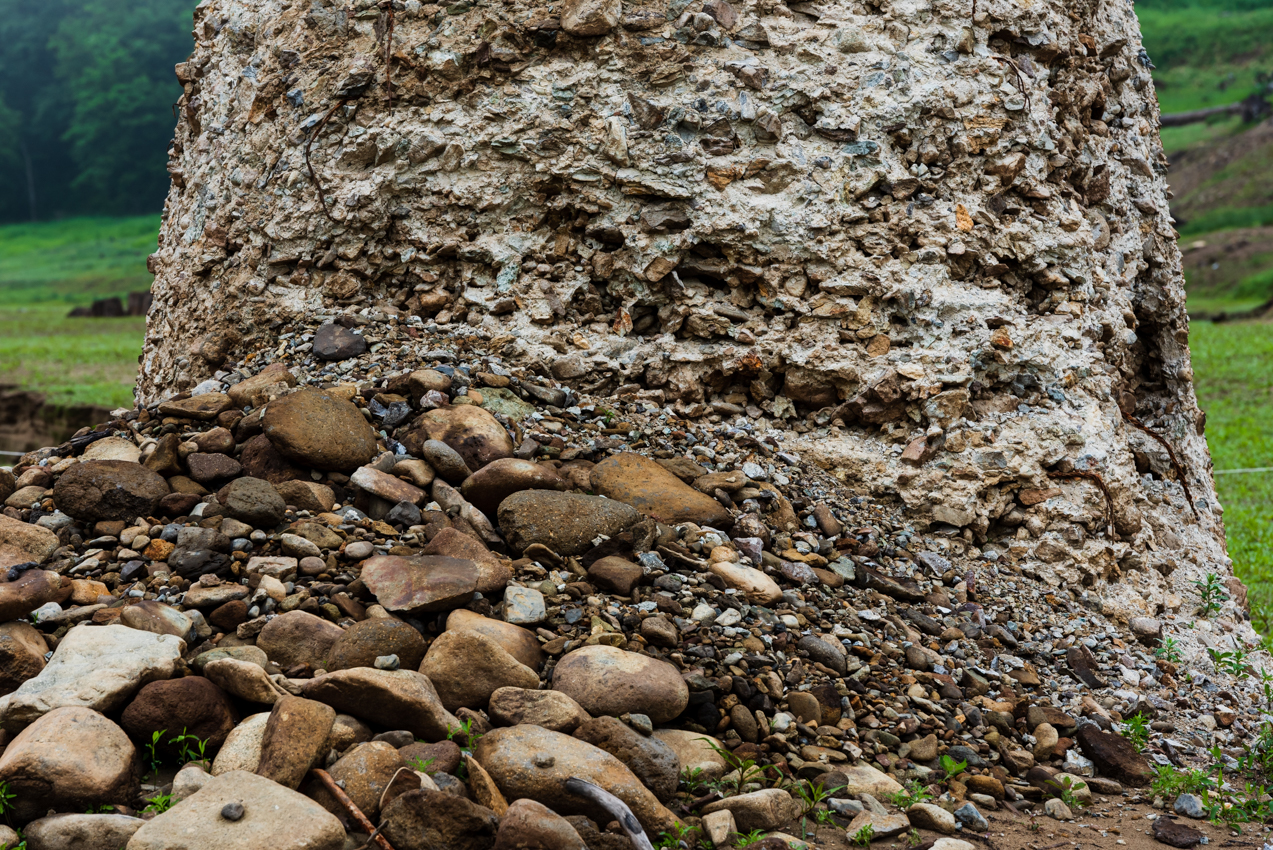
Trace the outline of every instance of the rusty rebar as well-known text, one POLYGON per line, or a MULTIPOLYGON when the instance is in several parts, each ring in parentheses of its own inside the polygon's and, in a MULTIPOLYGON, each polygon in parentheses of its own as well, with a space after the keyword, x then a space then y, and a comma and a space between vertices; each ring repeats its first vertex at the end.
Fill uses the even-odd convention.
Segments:
POLYGON ((360 825, 364 829, 373 836, 373 840, 383 850, 395 850, 385 837, 379 834, 377 829, 344 791, 325 770, 314 768, 312 773, 360 825))

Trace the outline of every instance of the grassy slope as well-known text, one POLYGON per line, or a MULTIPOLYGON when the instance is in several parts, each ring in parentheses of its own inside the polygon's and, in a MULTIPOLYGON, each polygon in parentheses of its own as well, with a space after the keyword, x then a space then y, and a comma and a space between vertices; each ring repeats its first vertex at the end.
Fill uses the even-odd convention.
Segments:
POLYGON ((145 267, 145 257, 155 249, 158 215, 121 219, 82 219, 0 227, 0 381, 38 389, 56 403, 89 403, 110 407, 131 405, 133 384, 145 329, 145 318, 94 319, 65 317, 71 306, 98 298, 148 289, 151 278, 145 267))
MULTIPOLYGON (((1273 325, 1264 323, 1218 324, 1198 322, 1191 329, 1191 346, 1200 404, 1208 412, 1207 437, 1216 470, 1273 466, 1273 430, 1267 424, 1273 420, 1273 325)), ((1248 584, 1253 617, 1261 631, 1267 633, 1273 622, 1273 473, 1216 475, 1218 495, 1224 508, 1229 552, 1235 563, 1235 573, 1248 584)))

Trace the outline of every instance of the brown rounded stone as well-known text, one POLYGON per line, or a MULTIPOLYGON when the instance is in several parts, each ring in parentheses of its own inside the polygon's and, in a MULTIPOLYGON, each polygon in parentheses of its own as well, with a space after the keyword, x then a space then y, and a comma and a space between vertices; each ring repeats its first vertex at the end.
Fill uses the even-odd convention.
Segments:
POLYGON ((238 715, 226 694, 208 679, 198 676, 188 676, 183 678, 149 683, 140 690, 121 716, 121 725, 136 745, 143 746, 151 743, 153 733, 163 731, 156 751, 174 757, 183 750, 182 742, 174 740, 184 734, 192 735, 206 743, 209 758, 219 749, 238 721, 238 715))
POLYGON ((498 828, 499 820, 495 813, 466 799, 445 792, 428 789, 421 789, 402 794, 387 804, 382 814, 381 826, 387 840, 397 850, 491 850, 498 828))
POLYGON ((539 670, 543 662, 543 654, 538 640, 533 632, 511 623, 486 617, 465 609, 456 609, 449 614, 446 621, 446 631, 472 630, 491 638, 522 664, 534 670, 539 670))
POLYGON ((728 528, 734 523, 729 513, 717 500, 695 490, 653 460, 631 453, 622 453, 608 458, 596 465, 589 476, 594 492, 630 505, 645 514, 665 523, 688 522, 720 528, 728 528))
POLYGON ((56 534, 45 528, 0 514, 0 570, 17 564, 33 562, 44 563, 60 545, 56 534))
POLYGON ((280 454, 298 464, 322 470, 351 472, 374 458, 378 450, 375 430, 355 405, 332 394, 317 389, 304 389, 270 402, 263 418, 263 433, 280 454))
POLYGON ((519 551, 537 543, 544 545, 561 555, 578 555, 590 550, 597 536, 614 536, 638 522, 641 516, 636 510, 620 501, 593 496, 544 490, 526 490, 511 495, 501 503, 498 513, 499 524, 510 546, 519 551))
POLYGON ((567 820, 540 803, 527 799, 513 801, 502 817, 493 850, 587 850, 587 845, 567 820))
POLYGON ((264 434, 257 434, 244 443, 239 459, 246 475, 268 481, 276 486, 288 481, 297 480, 307 480, 309 476, 306 470, 294 464, 281 454, 264 434))
POLYGON ((41 633, 29 624, 21 622, 0 623, 0 697, 11 693, 23 683, 39 674, 46 667, 44 656, 48 648, 41 633))
MULTIPOLYGON (((330 776, 338 783, 353 802, 373 823, 378 820, 381 796, 398 770, 407 765, 399 750, 387 743, 374 741, 357 745, 328 769, 330 776)), ((348 817, 348 810, 320 783, 312 780, 304 790, 308 796, 339 817, 348 817)))
POLYGON ((512 441, 504 427, 487 411, 475 405, 467 404, 439 408, 425 412, 412 425, 402 442, 412 454, 423 457, 420 447, 426 440, 435 439, 445 443, 459 453, 471 470, 478 470, 495 460, 513 456, 512 441))
POLYGON ((604 715, 617 716, 628 713, 644 713, 657 723, 668 722, 682 713, 688 704, 688 688, 676 668, 669 663, 633 652, 607 646, 587 646, 567 654, 559 661, 553 673, 552 687, 569 695, 593 716, 604 715))
POLYGON ((116 460, 85 461, 76 464, 62 474, 53 490, 53 500, 61 511, 77 519, 86 521, 117 520, 130 521, 139 516, 148 516, 154 513, 160 500, 169 493, 169 486, 162 477, 139 463, 116 460))
POLYGON ((624 763, 655 795, 664 804, 675 796, 679 781, 680 764, 676 753, 670 746, 656 738, 643 735, 616 718, 607 716, 588 719, 573 732, 574 737, 598 747, 624 763))
POLYGON ((42 816, 50 809, 82 811, 87 807, 105 804, 131 804, 138 790, 139 767, 134 746, 120 727, 97 712, 83 707, 61 707, 52 710, 26 727, 10 742, 0 757, 0 779, 13 794, 11 815, 20 823, 42 816))
POLYGON ((492 721, 497 725, 510 726, 525 724, 537 725, 555 731, 569 734, 589 719, 589 715, 572 698, 558 691, 503 687, 491 694, 487 711, 492 721))
POLYGON ((61 600, 70 593, 69 583, 56 573, 43 570, 30 570, 21 574, 15 582, 0 582, 0 623, 24 617, 31 611, 49 602, 61 600))
POLYGON ((286 669, 296 664, 308 664, 312 669, 325 668, 331 649, 344 632, 339 626, 304 611, 290 611, 276 617, 264 626, 257 638, 257 646, 265 652, 269 658, 281 668, 286 669))
POLYGON ((260 761, 256 773, 289 788, 296 789, 310 769, 317 764, 326 753, 328 737, 335 721, 336 712, 329 706, 316 701, 289 695, 281 698, 274 704, 263 735, 260 761))
POLYGON ((458 744, 451 740, 447 740, 434 743, 415 742, 398 750, 404 763, 410 766, 421 763, 426 767, 423 772, 431 774, 439 772, 451 774, 455 774, 462 760, 462 752, 458 744))
POLYGON ((424 657, 427 648, 424 639, 416 629, 404 622, 386 618, 374 618, 357 622, 343 633, 333 644, 325 668, 331 671, 360 667, 373 667, 377 656, 398 655, 400 666, 405 669, 417 669, 424 657))
POLYGON ((500 503, 514 493, 526 490, 567 490, 570 486, 550 467, 529 461, 515 458, 502 458, 491 462, 466 479, 460 489, 463 496, 471 503, 489 517, 495 516, 500 503))
POLYGON ((623 596, 630 596, 633 589, 640 581, 644 574, 642 566, 616 556, 608 556, 593 563, 588 569, 588 578, 590 582, 603 591, 623 596))
POLYGON ((502 592, 512 578, 513 572, 509 562, 493 553, 479 540, 454 528, 444 528, 436 534, 421 552, 425 555, 471 560, 478 568, 476 591, 488 596, 502 592))
POLYGON ((492 693, 504 687, 536 688, 539 684, 538 674, 518 661, 494 640, 475 631, 446 631, 431 644, 420 667, 420 672, 427 676, 434 685, 443 704, 450 712, 462 708, 485 709, 492 693))

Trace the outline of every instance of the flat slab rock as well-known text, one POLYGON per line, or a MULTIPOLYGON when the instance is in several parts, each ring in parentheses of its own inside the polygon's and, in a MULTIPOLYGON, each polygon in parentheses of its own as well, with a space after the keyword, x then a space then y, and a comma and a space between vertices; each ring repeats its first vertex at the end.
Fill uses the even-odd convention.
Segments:
POLYGON ((1168 817, 1159 817, 1154 821, 1152 830, 1154 838, 1163 843, 1173 847, 1182 848, 1188 848, 1200 844, 1204 835, 1198 830, 1168 817))
POLYGON ((345 845, 345 831, 338 819, 313 800, 261 776, 243 771, 231 771, 211 779, 197 792, 171 809, 148 822, 128 841, 127 850, 262 850, 339 850, 345 845), (238 820, 230 820, 222 816, 222 808, 231 803, 241 804, 244 812, 238 820))
POLYGON ((36 677, 25 682, 14 693, 0 699, 0 727, 16 732, 53 709, 68 706, 80 706, 106 712, 118 709, 146 683, 172 677, 178 660, 185 649, 185 641, 170 635, 160 635, 119 625, 104 626, 78 626, 67 632, 44 669, 36 677))

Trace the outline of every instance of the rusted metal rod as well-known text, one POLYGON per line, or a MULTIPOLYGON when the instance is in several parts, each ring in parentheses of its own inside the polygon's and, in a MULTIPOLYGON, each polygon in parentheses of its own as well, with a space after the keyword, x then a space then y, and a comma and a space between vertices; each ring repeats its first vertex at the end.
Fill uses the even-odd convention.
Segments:
POLYGON ((395 850, 383 835, 379 835, 376 828, 362 812, 345 792, 332 778, 325 770, 314 768, 312 772, 324 786, 345 808, 354 819, 372 836, 375 843, 383 850, 395 850))

